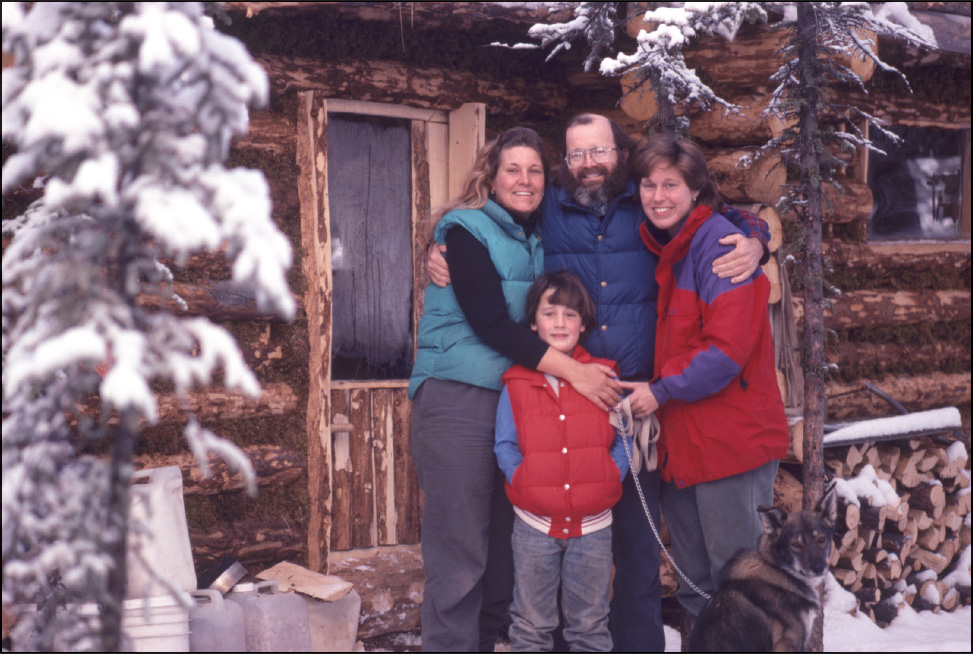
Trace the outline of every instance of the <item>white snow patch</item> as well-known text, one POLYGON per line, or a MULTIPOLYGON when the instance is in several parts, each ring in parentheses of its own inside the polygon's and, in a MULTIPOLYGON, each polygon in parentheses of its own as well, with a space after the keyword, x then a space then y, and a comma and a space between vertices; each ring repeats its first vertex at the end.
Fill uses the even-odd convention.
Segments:
POLYGON ((946 407, 939 409, 912 413, 907 415, 860 421, 844 427, 825 435, 823 440, 826 445, 833 445, 849 441, 864 440, 875 437, 908 433, 927 430, 957 428, 963 426, 959 411, 954 407, 946 407))
POLYGON ((835 490, 839 497, 847 503, 860 507, 859 498, 865 498, 868 506, 898 506, 900 498, 889 482, 878 477, 872 465, 865 465, 857 476, 851 479, 835 479, 835 490))

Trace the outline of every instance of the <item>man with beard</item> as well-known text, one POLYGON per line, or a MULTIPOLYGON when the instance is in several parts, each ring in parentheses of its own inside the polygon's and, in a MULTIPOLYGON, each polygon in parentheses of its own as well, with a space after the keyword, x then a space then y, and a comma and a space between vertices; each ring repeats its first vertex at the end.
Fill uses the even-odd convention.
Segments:
MULTIPOLYGON (((647 250, 638 231, 644 217, 635 181, 629 179, 628 158, 636 143, 613 121, 597 114, 582 114, 568 121, 565 138, 566 156, 554 179, 548 185, 541 208, 545 272, 567 269, 581 277, 597 308, 597 326, 586 338, 585 347, 592 355, 617 361, 623 383, 651 381, 657 317, 656 308, 658 286, 655 280, 656 258, 647 250)), ((611 630, 615 651, 665 651, 665 641, 661 613, 661 583, 659 577, 659 545, 648 524, 632 475, 623 480, 623 497, 613 509, 612 542, 615 572, 610 613, 611 630)), ((737 282, 749 278, 765 252, 763 244, 769 239, 765 224, 752 214, 724 206, 724 215, 751 238, 733 234, 720 242, 737 244, 734 251, 714 261, 714 273, 737 282)), ((658 473, 643 470, 637 476, 655 525, 659 524, 658 473)), ((426 266, 433 282, 443 287, 448 283, 448 269, 438 247, 431 248, 426 266)), ((647 384, 641 384, 629 395, 633 412, 638 418, 647 414, 647 384)))

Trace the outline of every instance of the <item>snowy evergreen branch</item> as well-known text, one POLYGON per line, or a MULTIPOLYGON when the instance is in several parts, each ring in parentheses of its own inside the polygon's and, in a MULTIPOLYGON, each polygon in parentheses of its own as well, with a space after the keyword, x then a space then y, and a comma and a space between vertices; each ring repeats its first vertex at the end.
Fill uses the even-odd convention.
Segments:
MULTIPOLYGON (((24 631, 40 626, 38 648, 112 647, 108 613, 117 618, 119 569, 124 570, 125 514, 132 448, 141 424, 155 422, 157 413, 153 384, 166 381, 181 396, 208 385, 221 370, 224 384, 255 397, 260 389, 228 331, 203 319, 148 312, 137 303, 138 295, 172 287, 172 273, 158 260, 164 256, 182 264, 191 253, 223 247, 233 263, 233 280, 255 290, 259 308, 289 320, 296 310, 284 276, 291 262, 290 245, 271 220, 268 188, 261 172, 223 167, 233 137, 247 130, 249 106, 267 102, 267 77, 238 41, 214 31, 198 3, 4 3, 3 46, 17 62, 4 70, 2 136, 17 148, 3 166, 3 193, 38 176, 47 176, 43 196, 20 217, 4 222, 3 232, 13 237, 2 260, 3 444, 3 603, 37 603, 35 619, 22 622, 24 631), (91 601, 107 606, 106 642, 92 641, 92 624, 76 608, 91 601), (107 437, 113 448, 113 464, 81 454, 89 444, 107 437), (76 407, 94 398, 102 410, 97 420, 83 415, 76 407)), ((191 420, 185 436, 204 467, 210 451, 221 455, 253 485, 253 471, 244 454, 191 420)))
MULTIPOLYGON (((770 79, 776 84, 770 104, 764 111, 765 116, 775 115, 790 127, 762 147, 758 156, 772 152, 780 152, 783 162, 795 162, 798 156, 796 125, 801 111, 812 109, 796 91, 800 79, 821 90, 822 95, 832 85, 849 85, 867 93, 861 78, 848 67, 840 63, 855 58, 870 59, 883 71, 894 73, 908 85, 907 81, 900 71, 883 61, 874 51, 874 41, 867 35, 872 34, 896 38, 912 46, 923 48, 935 48, 935 39, 931 30, 914 19, 903 3, 885 3, 878 7, 862 2, 812 2, 818 26, 815 39, 818 56, 812 60, 800 60, 797 53, 802 44, 795 35, 780 49, 784 64, 770 79)), ((861 147, 879 151, 858 125, 865 122, 895 143, 899 140, 880 119, 852 105, 829 102, 830 112, 844 117, 844 124, 848 131, 840 131, 833 128, 821 128, 815 138, 816 149, 820 162, 821 181, 834 184, 834 176, 845 164, 835 156, 832 149, 845 152, 861 147)), ((785 20, 774 25, 774 29, 796 32, 792 3, 778 3, 784 11, 785 20)), ((793 202, 793 195, 782 198, 781 209, 800 208, 801 202, 793 202)))
POLYGON ((528 33, 530 37, 541 42, 541 47, 554 46, 546 60, 548 61, 559 52, 569 50, 573 42, 582 39, 587 43, 589 50, 584 62, 584 71, 590 71, 614 45, 617 22, 617 14, 616 3, 610 2, 573 2, 574 18, 567 23, 547 24, 536 24, 529 29, 528 33))

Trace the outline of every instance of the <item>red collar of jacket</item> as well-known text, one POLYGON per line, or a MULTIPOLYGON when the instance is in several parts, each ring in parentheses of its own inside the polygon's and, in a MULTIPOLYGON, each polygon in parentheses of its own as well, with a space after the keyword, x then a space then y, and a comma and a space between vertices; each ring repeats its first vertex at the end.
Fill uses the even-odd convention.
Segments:
POLYGON ((660 265, 675 263, 684 257, 688 250, 697 229, 713 214, 713 210, 707 205, 699 205, 691 212, 675 237, 666 244, 660 244, 649 228, 649 222, 647 218, 640 226, 640 233, 642 238, 649 250, 660 256, 660 265))

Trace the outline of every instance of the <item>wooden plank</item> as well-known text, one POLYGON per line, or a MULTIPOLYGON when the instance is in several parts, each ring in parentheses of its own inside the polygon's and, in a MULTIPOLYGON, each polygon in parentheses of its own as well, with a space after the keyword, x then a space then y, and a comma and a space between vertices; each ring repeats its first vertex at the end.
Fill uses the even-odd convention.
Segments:
POLYGON ((328 217, 327 186, 327 102, 315 97, 313 91, 299 94, 297 122, 297 162, 300 172, 297 182, 299 195, 303 257, 301 264, 307 286, 304 303, 308 326, 309 350, 309 373, 307 414, 308 474, 310 513, 307 538, 309 567, 315 571, 326 571, 331 538, 331 463, 332 459, 329 404, 331 309, 331 254, 328 217))
POLYGON ((377 389, 372 392, 372 424, 374 431, 373 440, 377 541, 378 545, 397 545, 396 511, 395 504, 394 441, 394 391, 390 389, 377 389))
MULTIPOLYGON (((351 449, 351 434, 347 431, 336 431, 332 433, 333 447, 333 474, 331 520, 332 527, 330 540, 332 550, 346 550, 353 548, 352 529, 352 507, 353 479, 351 449)), ((331 401, 332 422, 336 424, 349 424, 351 411, 350 398, 350 390, 331 390, 331 401)))
POLYGON ((449 180, 448 184, 449 192, 449 197, 455 197, 459 195, 463 179, 472 167, 477 153, 485 143, 486 104, 478 103, 466 103, 457 109, 449 113, 449 163, 448 170, 449 180))
POLYGON ((346 113, 405 119, 423 122, 435 122, 444 124, 448 123, 447 113, 439 110, 412 107, 403 105, 371 102, 356 100, 346 100, 331 98, 328 102, 328 111, 346 113))
POLYGON ((393 431, 394 435, 393 446, 395 487, 396 530, 396 537, 398 544, 419 543, 422 497, 409 447, 411 428, 411 403, 408 398, 406 389, 395 390, 393 396, 393 431))
POLYGON ((431 239, 433 225, 431 219, 437 208, 446 204, 449 199, 449 126, 435 123, 431 123, 426 126, 427 142, 427 157, 429 168, 430 222, 424 226, 424 230, 428 230, 427 240, 431 239))
POLYGON ((374 389, 389 388, 394 389, 403 388, 407 388, 409 383, 408 379, 402 379, 398 380, 331 380, 331 390, 349 390, 361 388, 374 389))
POLYGON ((367 389, 350 390, 350 422, 355 428, 350 438, 350 450, 352 482, 351 513, 351 529, 352 547, 356 548, 376 546, 375 503, 372 436, 371 391, 367 389))
POLYGON ((427 147, 427 123, 414 120, 411 124, 411 158, 413 206, 411 231, 413 243, 412 253, 413 289, 412 295, 413 361, 417 355, 417 327, 424 308, 424 289, 428 282, 425 272, 425 261, 427 244, 431 240, 430 211, 430 174, 427 147))

